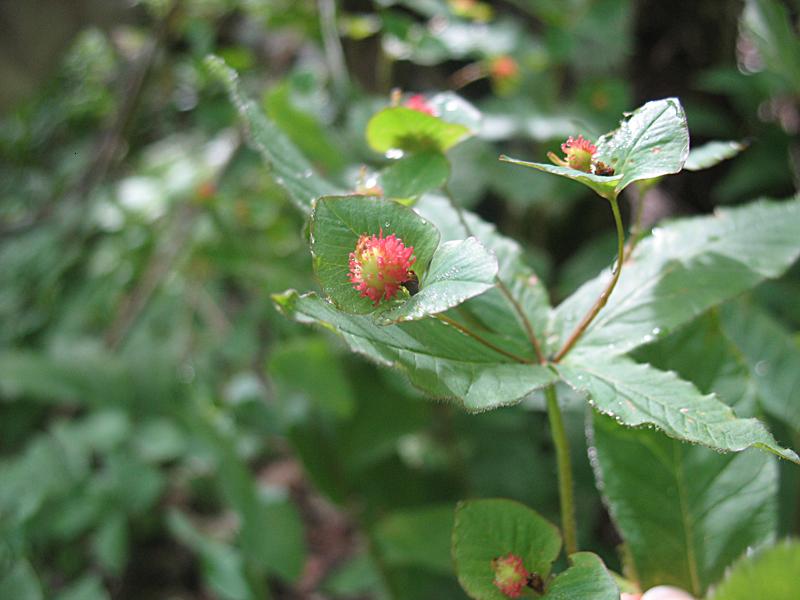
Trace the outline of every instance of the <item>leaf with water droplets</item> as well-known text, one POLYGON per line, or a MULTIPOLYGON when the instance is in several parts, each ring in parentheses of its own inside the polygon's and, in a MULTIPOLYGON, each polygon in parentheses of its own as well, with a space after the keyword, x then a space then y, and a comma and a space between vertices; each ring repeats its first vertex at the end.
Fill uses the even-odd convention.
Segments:
MULTIPOLYGON (((484 344, 454 327, 435 319, 426 319, 385 326, 377 326, 372 316, 343 313, 314 294, 301 295, 292 290, 272 297, 279 309, 298 322, 320 325, 341 336, 353 351, 360 353, 381 364, 397 367, 406 373, 412 383, 434 398, 455 399, 469 411, 483 411, 515 403, 527 395, 555 380, 556 376, 549 368, 536 364, 523 363, 484 344)), ((482 338, 507 352, 531 362, 536 361, 526 340, 501 338, 490 332, 479 330, 482 338)))
POLYGON ((800 460, 796 453, 779 445, 761 422, 754 418, 738 419, 733 410, 712 394, 703 394, 693 385, 670 372, 666 372, 620 357, 609 359, 594 358, 589 362, 572 361, 557 366, 558 371, 565 382, 578 392, 585 395, 595 409, 602 413, 613 417, 621 424, 631 427, 654 426, 670 437, 684 441, 703 445, 722 452, 740 451, 753 446, 772 452, 781 457, 799 464, 800 460))
POLYGON ((465 240, 447 242, 441 245, 434 254, 429 267, 421 281, 418 292, 402 304, 378 315, 379 320, 385 323, 413 320, 443 312, 460 304, 468 299, 479 295, 493 287, 497 269, 497 260, 472 236, 465 240))
MULTIPOLYGON (((745 206, 718 211, 712 216, 681 219, 654 229, 651 236, 642 241, 624 267, 619 281, 606 305, 574 348, 571 354, 603 357, 625 353, 649 341, 655 330, 664 334, 697 316, 709 308, 754 286, 765 278, 781 275, 800 256, 800 196, 785 202, 760 201, 745 206)), ((556 308, 551 330, 563 343, 596 300, 612 275, 605 270, 601 275, 585 284, 556 308)))

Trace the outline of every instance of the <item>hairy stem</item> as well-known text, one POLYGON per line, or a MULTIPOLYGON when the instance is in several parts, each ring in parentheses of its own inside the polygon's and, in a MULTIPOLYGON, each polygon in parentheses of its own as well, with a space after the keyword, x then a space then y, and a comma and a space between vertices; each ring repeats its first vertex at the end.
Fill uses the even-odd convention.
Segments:
POLYGON ((567 555, 577 552, 577 530, 575 512, 573 482, 568 440, 564 426, 562 415, 558 402, 555 385, 551 384, 544 389, 547 402, 547 409, 551 432, 556 452, 562 532, 567 555))
POLYGON ((606 304, 618 281, 621 273, 625 257, 625 234, 617 199, 613 197, 610 201, 617 231, 618 243, 618 253, 616 263, 611 280, 590 309, 555 356, 552 362, 559 362, 572 348, 577 342, 600 311, 606 304))
POLYGON ((462 333, 472 338, 478 342, 498 353, 519 363, 532 365, 533 361, 519 356, 513 353, 507 351, 482 337, 456 321, 444 315, 439 314, 434 317, 455 328, 462 333))

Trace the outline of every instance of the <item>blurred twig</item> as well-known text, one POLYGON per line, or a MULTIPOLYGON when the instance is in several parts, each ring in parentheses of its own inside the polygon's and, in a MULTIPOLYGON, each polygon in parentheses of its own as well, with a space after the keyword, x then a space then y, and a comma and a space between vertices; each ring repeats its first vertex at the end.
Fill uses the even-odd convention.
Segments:
POLYGON ((346 98, 350 84, 348 72, 343 50, 339 36, 336 18, 336 0, 319 0, 318 4, 320 17, 320 23, 323 39, 325 55, 339 100, 346 98))

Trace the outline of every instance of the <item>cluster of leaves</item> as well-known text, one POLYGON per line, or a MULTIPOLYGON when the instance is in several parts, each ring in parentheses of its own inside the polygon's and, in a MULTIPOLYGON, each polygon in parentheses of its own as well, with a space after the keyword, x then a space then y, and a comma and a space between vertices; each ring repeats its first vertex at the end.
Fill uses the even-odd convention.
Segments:
POLYGON ((626 187, 643 195, 666 174, 708 168, 743 151, 744 143, 716 142, 689 150, 688 126, 710 139, 753 135, 757 141, 734 161, 712 196, 719 201, 747 200, 788 182, 785 99, 797 91, 796 45, 787 16, 776 1, 749 1, 740 23, 767 68, 749 75, 725 68, 705 74, 701 85, 731 97, 742 124, 721 129, 695 104, 672 98, 650 102, 618 122, 633 103, 622 69, 633 46, 631 3, 624 0, 518 3, 520 12, 548 33, 530 33, 521 20, 478 2, 379 2, 371 13, 325 14, 334 3, 191 1, 170 17, 167 2, 146 2, 151 15, 166 16, 176 40, 133 121, 125 163, 88 190, 81 175, 96 164, 92 133, 125 107, 108 89, 128 59, 146 50, 142 28, 113 36, 93 29, 78 40, 57 90, 2 121, 2 226, 12 232, 0 249, 0 402, 0 597, 86 599, 182 593, 236 600, 321 590, 332 598, 453 598, 505 598, 493 582, 492 561, 511 552, 543 580, 543 598, 618 598, 620 592, 669 583, 714 600, 792 597, 797 544, 767 545, 791 529, 797 456, 787 448, 800 430, 796 392, 800 350, 786 326, 798 327, 796 282, 790 277, 735 297, 789 268, 800 253, 800 199, 760 200, 705 216, 663 222, 647 236, 636 230, 619 283, 606 306, 564 360, 552 360, 610 278, 603 236, 560 269, 542 248, 541 232, 606 204, 585 192, 616 200, 626 187), (397 233, 415 249, 419 290, 375 307, 348 282, 348 259, 360 234, 397 233), (575 460, 580 546, 593 550, 561 557, 556 484, 540 389, 557 384, 575 460), (495 160, 499 154, 541 158, 567 136, 617 127, 598 141, 598 153, 616 174, 602 176, 509 159, 557 175, 553 178, 495 160), (441 73, 455 60, 465 64, 449 81, 476 102, 449 91, 425 96, 432 115, 390 100, 384 85, 407 64, 441 73), (362 90, 363 72, 337 67, 337 27, 348 51, 375 48, 375 95, 362 90), (256 22, 282 41, 260 68, 262 47, 245 41, 256 22), (522 245, 464 206, 492 214, 500 204, 500 229, 521 234, 522 245), (623 542, 619 558, 613 546, 597 489, 623 542), (512 77, 493 67, 501 58, 518 66, 512 77), (257 103, 242 88, 261 89, 266 78, 271 84, 257 103), (235 129, 238 115, 252 149, 244 148, 235 129), (314 580, 313 564, 324 564, 326 578, 314 580), (489 78, 491 93, 480 95, 479 78, 489 78), (567 97, 561 83, 566 77, 577 86, 567 97), (290 69, 283 53, 297 54, 290 69))

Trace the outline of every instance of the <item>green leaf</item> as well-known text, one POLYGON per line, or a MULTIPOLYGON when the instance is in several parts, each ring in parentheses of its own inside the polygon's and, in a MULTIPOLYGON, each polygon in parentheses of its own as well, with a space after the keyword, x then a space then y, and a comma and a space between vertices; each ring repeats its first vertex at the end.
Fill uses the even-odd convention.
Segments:
POLYGON ((616 188, 617 194, 632 182, 679 172, 687 159, 689 151, 689 132, 683 108, 677 97, 648 102, 623 119, 618 129, 603 136, 598 140, 596 158, 615 169, 615 173, 623 175, 616 188))
POLYGON ((795 600, 797 596, 797 575, 800 571, 800 543, 786 541, 745 558, 734 565, 725 579, 709 596, 709 600, 752 600, 758 598, 773 600, 795 600))
MULTIPOLYGON (((778 276, 795 261, 800 253, 800 196, 790 201, 776 202, 759 201, 746 206, 718 211, 714 216, 678 220, 653 230, 652 235, 641 242, 630 260, 625 264, 619 281, 606 306, 592 323, 573 350, 572 355, 608 356, 627 352, 690 320, 711 307, 755 285, 765 278, 778 276)), ((585 284, 555 310, 552 332, 563 342, 593 304, 607 283, 611 273, 607 271, 585 284)))
POLYGON ((4 569, 0 574, 0 598, 5 598, 17 600, 40 600, 44 597, 42 593, 41 585, 35 572, 27 561, 19 561, 6 571, 3 564, 4 569))
POLYGON ((447 122, 439 118, 423 112, 404 107, 391 107, 383 110, 374 115, 367 124, 366 135, 370 147, 379 153, 435 151, 444 152, 472 134, 468 126, 447 122))
POLYGON ((108 600, 110 596, 104 587, 101 579, 95 575, 89 575, 80 579, 55 596, 53 600, 108 600))
POLYGON ((747 145, 736 141, 711 141, 699 147, 691 149, 684 165, 684 169, 692 171, 697 171, 707 169, 725 160, 732 158, 741 152, 746 149, 747 145))
POLYGON ((594 422, 595 467, 598 481, 602 481, 602 492, 615 524, 626 543, 626 551, 642 589, 662 584, 675 585, 699 595, 722 575, 727 566, 747 550, 772 538, 776 525, 777 465, 772 457, 754 450, 722 455, 706 448, 687 445, 654 431, 626 429, 607 417, 595 415, 594 422))
MULTIPOLYGON (((528 394, 553 381, 556 375, 548 368, 534 364, 523 364, 490 348, 453 327, 435 319, 427 319, 382 327, 377 325, 372 317, 343 313, 314 294, 301 296, 293 290, 273 298, 280 309, 291 318, 304 323, 318 323, 343 337, 353 351, 360 353, 377 362, 399 368, 405 372, 412 383, 433 397, 457 399, 470 411, 482 411, 517 402, 528 394)), ((523 340, 509 339, 501 342, 508 351, 515 352, 533 362, 534 358, 528 345, 523 340)), ((481 332, 488 340, 500 341, 489 333, 481 332)))
POLYGON ((780 447, 761 422, 753 418, 743 419, 737 418, 732 409, 712 394, 704 395, 694 385, 677 377, 674 373, 660 371, 648 365, 638 364, 624 358, 602 359, 596 357, 586 363, 559 364, 557 368, 562 377, 573 389, 587 396, 593 407, 600 412, 613 417, 621 424, 631 427, 654 426, 673 438, 706 446, 723 452, 740 451, 753 446, 773 452, 779 456, 800 464, 800 459, 793 451, 780 447))
POLYGON ((618 129, 599 138, 595 159, 615 169, 615 175, 608 177, 587 173, 567 167, 543 163, 527 162, 502 156, 500 160, 533 168, 580 182, 605 198, 615 197, 631 183, 678 172, 682 169, 689 152, 689 134, 683 107, 676 97, 646 103, 625 118, 618 129))
POLYGON ((243 124, 247 131, 250 143, 272 169, 277 183, 285 188, 295 205, 306 213, 310 212, 312 201, 321 196, 340 193, 342 190, 316 173, 309 162, 300 152, 285 133, 267 117, 253 101, 247 98, 241 91, 237 73, 226 65, 222 58, 215 56, 208 56, 205 61, 206 67, 213 76, 225 86, 231 101, 235 107, 243 124))
POLYGON ((542 600, 620 600, 620 591, 613 577, 599 557, 591 552, 579 552, 569 555, 571 566, 566 570, 558 575, 547 588, 546 593, 542 596, 542 600))
POLYGON ((721 319, 723 332, 736 346, 741 353, 751 373, 758 391, 761 405, 766 412, 800 432, 800 348, 787 330, 776 321, 756 306, 739 302, 724 306, 721 319))
POLYGON ((374 531, 375 540, 382 560, 393 566, 415 566, 447 575, 451 574, 453 569, 450 554, 451 535, 453 527, 453 507, 450 505, 421 508, 395 512, 380 520, 376 525, 374 531))
POLYGON ((450 171, 449 162, 443 154, 437 151, 427 151, 408 155, 394 162, 383 171, 380 176, 380 184, 386 197, 401 199, 415 199, 424 193, 442 187, 447 181, 450 171))
POLYGON ((614 197, 619 193, 618 186, 623 177, 621 174, 610 176, 603 176, 585 172, 567 167, 546 163, 529 162, 500 155, 499 160, 513 164, 533 168, 541 171, 570 179, 578 182, 588 187, 604 198, 610 199, 614 197))
POLYGON ((379 318, 384 323, 413 320, 443 312, 462 303, 468 299, 481 294, 494 286, 494 279, 497 273, 497 261, 474 237, 465 240, 445 242, 437 250, 426 273, 420 283, 420 290, 403 304, 384 313, 380 313, 379 318))
MULTIPOLYGON (((442 236, 442 241, 459 240, 474 234, 487 249, 493 252, 498 262, 499 274, 511 295, 525 313, 533 328, 540 336, 539 342, 545 350, 548 344, 542 334, 546 329, 551 312, 547 290, 541 281, 523 259, 523 250, 517 242, 498 233, 494 225, 485 221, 468 211, 462 211, 463 222, 452 202, 442 196, 427 193, 415 206, 416 211, 435 225, 442 236)), ((507 339, 525 340, 525 333, 520 318, 507 298, 499 288, 493 288, 485 293, 469 300, 458 308, 460 312, 467 314, 483 328, 503 336, 507 339)))
POLYGON ((343 196, 339 197, 325 197, 316 201, 311 218, 311 250, 314 262, 314 268, 324 293, 343 311, 361 314, 374 312, 376 308, 369 298, 361 297, 349 279, 349 254, 355 250, 360 235, 396 234, 406 246, 413 246, 416 259, 413 269, 419 278, 424 275, 439 241, 439 235, 435 227, 410 209, 390 200, 366 196, 343 196))
POLYGON ((453 534, 452 551, 459 582, 470 597, 476 600, 503 600, 507 598, 494 584, 493 560, 512 553, 522 559, 524 567, 531 573, 536 573, 546 580, 550 572, 552 564, 560 552, 561 538, 557 528, 531 509, 514 501, 502 499, 487 499, 461 502, 457 506, 453 534))

